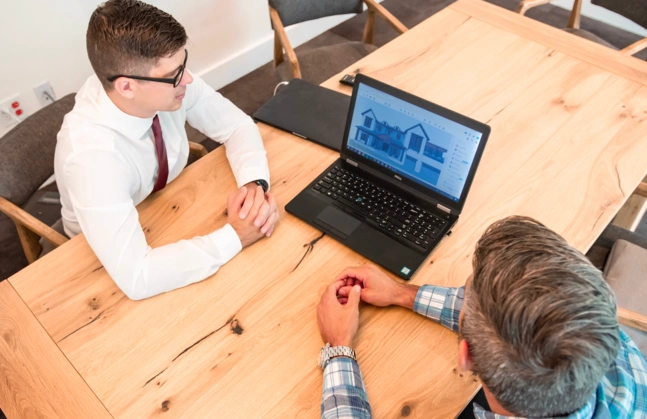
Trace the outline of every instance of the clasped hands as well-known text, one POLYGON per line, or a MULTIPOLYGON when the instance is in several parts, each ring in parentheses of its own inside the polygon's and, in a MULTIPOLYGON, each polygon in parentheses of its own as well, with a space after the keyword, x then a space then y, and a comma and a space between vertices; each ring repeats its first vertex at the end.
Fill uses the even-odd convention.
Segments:
POLYGON ((380 307, 396 305, 413 309, 414 302, 418 287, 397 282, 393 280, 372 264, 360 267, 348 268, 341 273, 332 284, 328 286, 321 298, 317 311, 318 324, 324 342, 334 346, 351 346, 359 325, 359 301, 380 307))
POLYGON ((239 238, 243 247, 249 246, 264 236, 270 237, 279 218, 279 214, 273 194, 269 193, 264 193, 263 188, 252 181, 239 189, 228 197, 227 210, 227 216, 229 224, 233 227, 239 238))

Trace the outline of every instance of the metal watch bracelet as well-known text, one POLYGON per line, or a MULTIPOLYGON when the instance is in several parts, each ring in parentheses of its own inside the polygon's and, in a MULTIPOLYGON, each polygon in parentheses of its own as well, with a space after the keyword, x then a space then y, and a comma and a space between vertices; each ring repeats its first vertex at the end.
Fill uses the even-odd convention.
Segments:
POLYGON ((325 369, 326 365, 327 365, 331 358, 338 356, 343 356, 348 357, 354 360, 357 360, 356 353, 352 348, 343 346, 338 346, 332 347, 329 343, 325 343, 327 344, 321 349, 320 354, 319 361, 319 365, 321 369, 325 369))

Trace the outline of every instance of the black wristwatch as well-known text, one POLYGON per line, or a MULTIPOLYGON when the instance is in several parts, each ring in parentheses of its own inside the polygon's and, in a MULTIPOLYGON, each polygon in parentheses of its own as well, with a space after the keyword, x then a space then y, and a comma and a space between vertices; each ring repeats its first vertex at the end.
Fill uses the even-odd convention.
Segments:
POLYGON ((260 180, 255 180, 254 183, 262 187, 264 193, 267 193, 269 188, 269 186, 267 182, 265 180, 259 179, 260 180))

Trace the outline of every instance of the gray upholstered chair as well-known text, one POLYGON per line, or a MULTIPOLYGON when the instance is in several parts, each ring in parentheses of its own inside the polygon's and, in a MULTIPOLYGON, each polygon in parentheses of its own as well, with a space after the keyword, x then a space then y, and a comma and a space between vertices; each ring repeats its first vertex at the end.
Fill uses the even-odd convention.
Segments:
MULTIPOLYGON (((587 253, 587 256, 596 267, 603 269, 605 278, 615 293, 618 304, 618 318, 624 330, 635 342, 643 354, 647 355, 647 291, 647 238, 635 233, 612 224, 605 229, 602 234, 587 253)), ((635 194, 647 196, 647 184, 642 182, 636 190, 635 194)))
POLYGON ((375 23, 375 16, 378 15, 393 27, 400 34, 406 32, 407 28, 381 5, 374 0, 269 0, 270 19, 275 36, 274 43, 274 64, 282 81, 287 81, 293 78, 302 78, 315 84, 319 84, 377 49, 372 43, 375 23), (323 17, 351 13, 362 13, 364 3, 368 8, 368 16, 364 30, 362 42, 346 42, 314 49, 300 54, 298 59, 286 34, 285 27, 295 24, 323 17), (283 49, 287 55, 288 61, 284 61, 283 49))
MULTIPOLYGON (((591 3, 609 10, 629 19, 641 26, 647 28, 647 3, 643 0, 591 0, 591 3)), ((596 35, 580 28, 582 0, 574 0, 573 6, 566 31, 613 49, 618 49, 603 39, 596 35)), ((524 0, 518 5, 517 12, 523 15, 527 10, 540 5, 549 3, 553 0, 524 0)), ((633 55, 647 47, 647 37, 646 37, 621 50, 624 54, 633 55)))
POLYGON ((56 230, 37 219, 21 208, 46 180, 54 174, 54 156, 57 134, 61 127, 65 114, 71 111, 74 105, 74 94, 70 94, 40 110, 29 117, 0 138, 0 211, 13 220, 16 226, 23 250, 29 263, 33 263, 40 256, 42 249, 40 238, 47 240, 51 245, 58 247, 69 239, 62 234, 62 225, 57 221, 56 230))
MULTIPOLYGON (((64 116, 74 108, 74 94, 69 94, 35 113, 26 119, 0 138, 0 211, 10 218, 15 223, 24 253, 28 262, 32 263, 42 255, 65 243, 68 239, 64 234, 60 219, 50 227, 21 208, 48 178, 54 174, 54 156, 57 134, 61 127, 64 116)), ((206 155, 207 151, 203 145, 189 141, 191 156, 196 159, 206 155)))
POLYGON ((618 305, 618 318, 622 328, 635 342, 643 354, 647 355, 647 304, 644 303, 647 299, 647 238, 613 225, 609 225, 587 254, 593 263, 604 271, 605 278, 615 293, 618 305))

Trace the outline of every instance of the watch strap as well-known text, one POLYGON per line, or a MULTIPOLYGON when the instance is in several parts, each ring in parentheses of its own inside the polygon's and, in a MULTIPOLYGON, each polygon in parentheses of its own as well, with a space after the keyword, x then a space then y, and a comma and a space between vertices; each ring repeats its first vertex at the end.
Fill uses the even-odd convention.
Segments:
POLYGON ((320 361, 319 365, 323 370, 331 359, 335 357, 342 356, 350 358, 356 361, 357 359, 355 350, 349 347, 343 346, 336 346, 332 347, 328 342, 321 350, 320 357, 320 361))
POLYGON ((265 180, 261 179, 257 179, 259 180, 255 180, 254 183, 262 187, 262 188, 265 194, 266 192, 267 194, 269 187, 268 183, 265 180))

